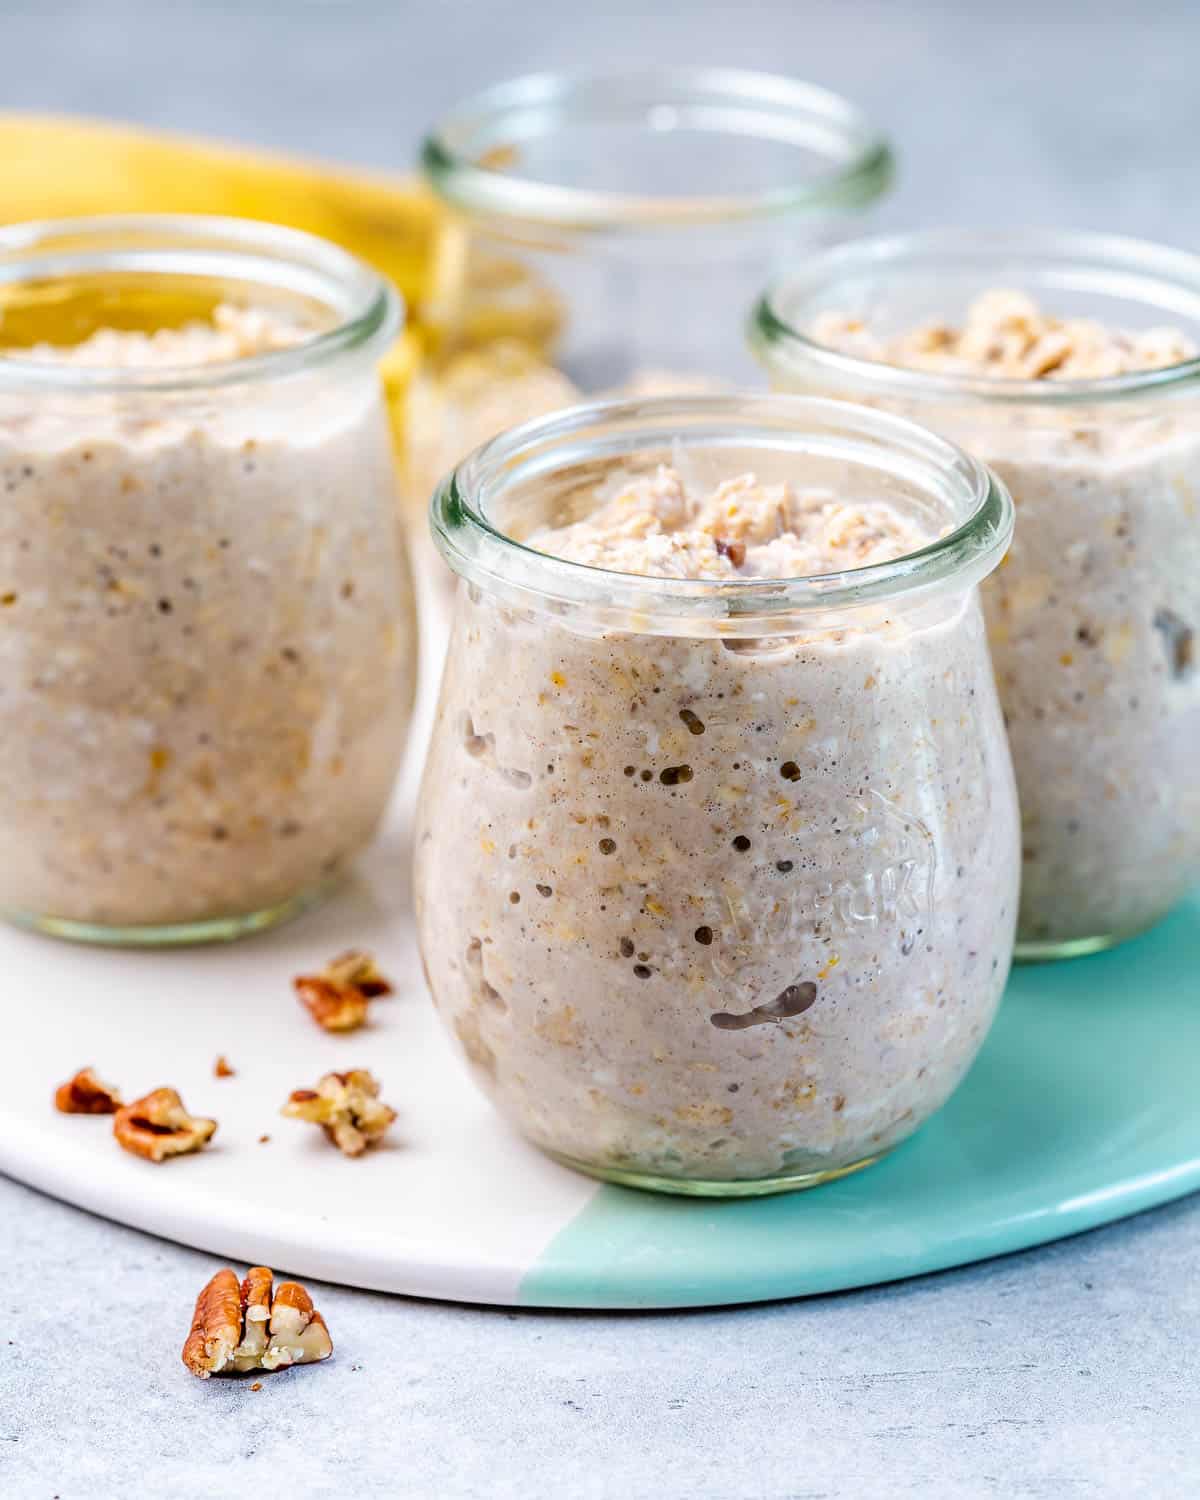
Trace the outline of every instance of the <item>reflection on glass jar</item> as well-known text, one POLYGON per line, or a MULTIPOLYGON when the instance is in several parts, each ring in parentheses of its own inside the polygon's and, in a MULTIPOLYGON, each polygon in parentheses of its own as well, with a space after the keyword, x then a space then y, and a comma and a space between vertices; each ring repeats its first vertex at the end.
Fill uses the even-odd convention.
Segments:
POLYGON ((776 285, 759 303, 751 333, 777 387, 881 405, 948 434, 994 468, 1012 492, 1018 515, 1014 548, 983 591, 991 643, 1017 774, 1023 821, 1023 875, 1018 954, 1053 958, 1092 951, 1142 930, 1169 911, 1200 878, 1200 647, 1200 258, 1130 241, 1078 234, 941 232, 847 246, 810 261, 776 285))
POLYGON ((375 274, 336 248, 297 233, 232 220, 164 217, 81 220, 10 229, 0 234, 0 478, 4 492, 0 553, 0 906, 10 918, 62 935, 109 942, 157 943, 228 937, 269 924, 313 899, 371 836, 386 802, 406 739, 417 659, 411 585, 395 507, 395 475, 376 365, 399 325, 395 297, 375 274))
POLYGON ((840 237, 884 191, 892 174, 889 149, 855 109, 836 95, 790 79, 718 68, 659 68, 527 77, 503 84, 457 107, 433 128, 423 147, 423 169, 433 189, 450 208, 437 259, 437 278, 421 317, 431 330, 431 359, 412 389, 408 423, 411 500, 422 511, 435 484, 455 461, 500 431, 589 395, 722 387, 755 374, 738 335, 745 306, 779 256, 840 237))
POLYGON ((865 1165, 915 1130, 954 1090, 985 1036, 1007 976, 1015 918, 1019 854, 1014 790, 976 588, 1001 557, 1011 530, 1010 500, 979 465, 912 425, 837 403, 761 397, 698 397, 577 408, 496 441, 460 465, 435 495, 434 528, 442 554, 463 580, 418 816, 416 894, 421 945, 435 1004, 497 1108, 545 1151, 596 1175, 677 1192, 740 1194, 805 1186, 865 1165), (919 538, 917 551, 818 577, 750 576, 781 543, 764 539, 774 505, 820 519, 823 548, 888 534, 919 538), (678 576, 642 576, 568 558, 618 556, 640 537, 678 576), (714 497, 707 531, 669 533, 684 477, 714 497))

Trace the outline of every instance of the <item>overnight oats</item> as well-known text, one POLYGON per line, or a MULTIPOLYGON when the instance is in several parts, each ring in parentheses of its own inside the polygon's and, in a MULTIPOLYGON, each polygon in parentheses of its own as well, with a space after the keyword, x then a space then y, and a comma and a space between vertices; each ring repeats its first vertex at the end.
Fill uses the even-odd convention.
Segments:
POLYGON ((71 221, 0 233, 0 755, 0 907, 8 917, 55 933, 98 941, 155 943, 227 937, 269 924, 315 898, 371 837, 387 801, 407 736, 417 657, 411 587, 396 511, 393 463, 376 365, 398 326, 394 297, 377 276, 333 247, 291 232, 236 221, 165 219, 71 221))
POLYGON ((1006 980, 1015 920, 1019 849, 1014 789, 976 588, 1003 555, 1012 522, 1009 499, 980 466, 914 426, 836 403, 728 396, 595 405, 525 426, 469 458, 437 492, 432 520, 440 549, 463 580, 418 818, 416 895, 421 948, 437 1009, 495 1106, 537 1145, 571 1165, 611 1179, 678 1192, 742 1195, 809 1185, 866 1165, 915 1130, 954 1090, 984 1039, 1006 980))
POLYGON ((1109 946, 1163 917, 1200 879, 1200 284, 1200 258, 1137 243, 1083 235, 938 233, 850 246, 811 262, 762 299, 753 333, 777 387, 880 405, 945 433, 992 467, 1012 493, 1018 519, 1013 549, 983 590, 989 635, 1021 797, 1023 857, 1018 954, 1030 958, 1068 956, 1109 946))

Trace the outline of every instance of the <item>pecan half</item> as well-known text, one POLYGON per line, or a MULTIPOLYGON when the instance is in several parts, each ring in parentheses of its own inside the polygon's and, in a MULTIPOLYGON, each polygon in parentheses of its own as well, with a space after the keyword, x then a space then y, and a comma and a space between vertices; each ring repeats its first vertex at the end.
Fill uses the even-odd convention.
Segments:
POLYGON ((170 1157, 198 1151, 209 1141, 218 1127, 214 1120, 189 1115, 175 1089, 159 1088, 117 1111, 112 1131, 119 1144, 127 1151, 156 1163, 170 1157))
POLYGON ((183 1364, 200 1379, 259 1370, 272 1372, 296 1364, 316 1362, 332 1355, 332 1342, 321 1314, 315 1309, 307 1291, 296 1282, 285 1282, 273 1289, 273 1271, 264 1267, 251 1267, 241 1285, 229 1267, 218 1271, 197 1297, 191 1329, 182 1351, 183 1364))
POLYGON ((348 1156, 358 1156, 382 1138, 396 1118, 396 1111, 379 1101, 379 1085, 369 1071, 360 1069, 342 1073, 328 1073, 320 1079, 315 1089, 294 1090, 281 1110, 284 1115, 320 1125, 329 1140, 348 1156))
POLYGON ((197 1297, 191 1328, 182 1351, 182 1361, 192 1374, 205 1379, 230 1367, 234 1350, 240 1342, 242 1329, 242 1306, 237 1277, 231 1269, 224 1268, 215 1274, 197 1297))
POLYGON ((365 1022, 369 1000, 392 994, 393 986, 378 970, 371 955, 351 949, 331 961, 320 974, 296 977, 293 982, 297 995, 316 1023, 326 1030, 337 1032, 355 1030, 365 1022))
POLYGON ((122 1103, 118 1089, 99 1080, 92 1067, 83 1067, 69 1081, 60 1085, 55 1092, 54 1100, 56 1109, 62 1113, 96 1115, 116 1114, 122 1103))

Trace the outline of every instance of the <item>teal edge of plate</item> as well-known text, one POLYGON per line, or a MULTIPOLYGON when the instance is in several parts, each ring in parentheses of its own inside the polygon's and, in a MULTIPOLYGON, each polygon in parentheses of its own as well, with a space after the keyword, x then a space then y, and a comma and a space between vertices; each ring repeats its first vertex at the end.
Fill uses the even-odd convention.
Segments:
POLYGON ((520 1305, 628 1309, 730 1304, 847 1290, 952 1267, 1059 1239, 1200 1189, 1200 892, 1155 930, 1105 955, 1015 969, 993 1030, 966 1081, 940 1114, 888 1158, 863 1172, 819 1188, 768 1199, 729 1201, 681 1199, 607 1185, 553 1241, 521 1283, 520 1305))

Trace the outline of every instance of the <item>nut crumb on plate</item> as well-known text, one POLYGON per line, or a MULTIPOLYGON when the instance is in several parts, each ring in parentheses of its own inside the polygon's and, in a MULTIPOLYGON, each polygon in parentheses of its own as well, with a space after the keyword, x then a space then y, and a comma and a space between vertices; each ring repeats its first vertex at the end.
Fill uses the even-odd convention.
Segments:
POLYGON ((281 1111, 287 1117, 304 1120, 320 1125, 330 1141, 347 1156, 358 1156, 382 1138, 396 1118, 396 1111, 379 1101, 379 1084, 368 1070, 359 1069, 341 1073, 330 1072, 321 1078, 315 1089, 294 1090, 281 1111))
POLYGON ((393 986, 378 970, 371 955, 357 950, 349 950, 332 960, 320 974, 296 976, 293 983, 298 997, 316 1023, 326 1031, 341 1032, 358 1029, 366 1020, 369 1000, 393 994, 393 986))
POLYGON ((211 1119, 190 1116, 176 1090, 162 1087, 119 1109, 114 1118, 113 1133, 119 1145, 128 1152, 156 1163, 167 1158, 199 1151, 207 1144, 217 1129, 217 1122, 211 1119))
POLYGON ((213 1071, 216 1078, 226 1078, 235 1076, 236 1071, 228 1061, 224 1054, 220 1054, 215 1061, 213 1071))
POLYGON ((202 1290, 196 1302, 191 1329, 182 1351, 183 1364, 198 1378, 260 1370, 271 1372, 293 1365, 317 1362, 331 1356, 332 1344, 324 1321, 304 1287, 290 1280, 273 1287, 273 1272, 266 1267, 252 1267, 240 1285, 233 1270, 222 1267, 202 1290))
POLYGON ((55 1107, 60 1112, 70 1114, 105 1115, 114 1114, 121 1108, 122 1102, 119 1092, 115 1087, 101 1081, 90 1066, 79 1069, 71 1079, 58 1087, 55 1094, 55 1107))

